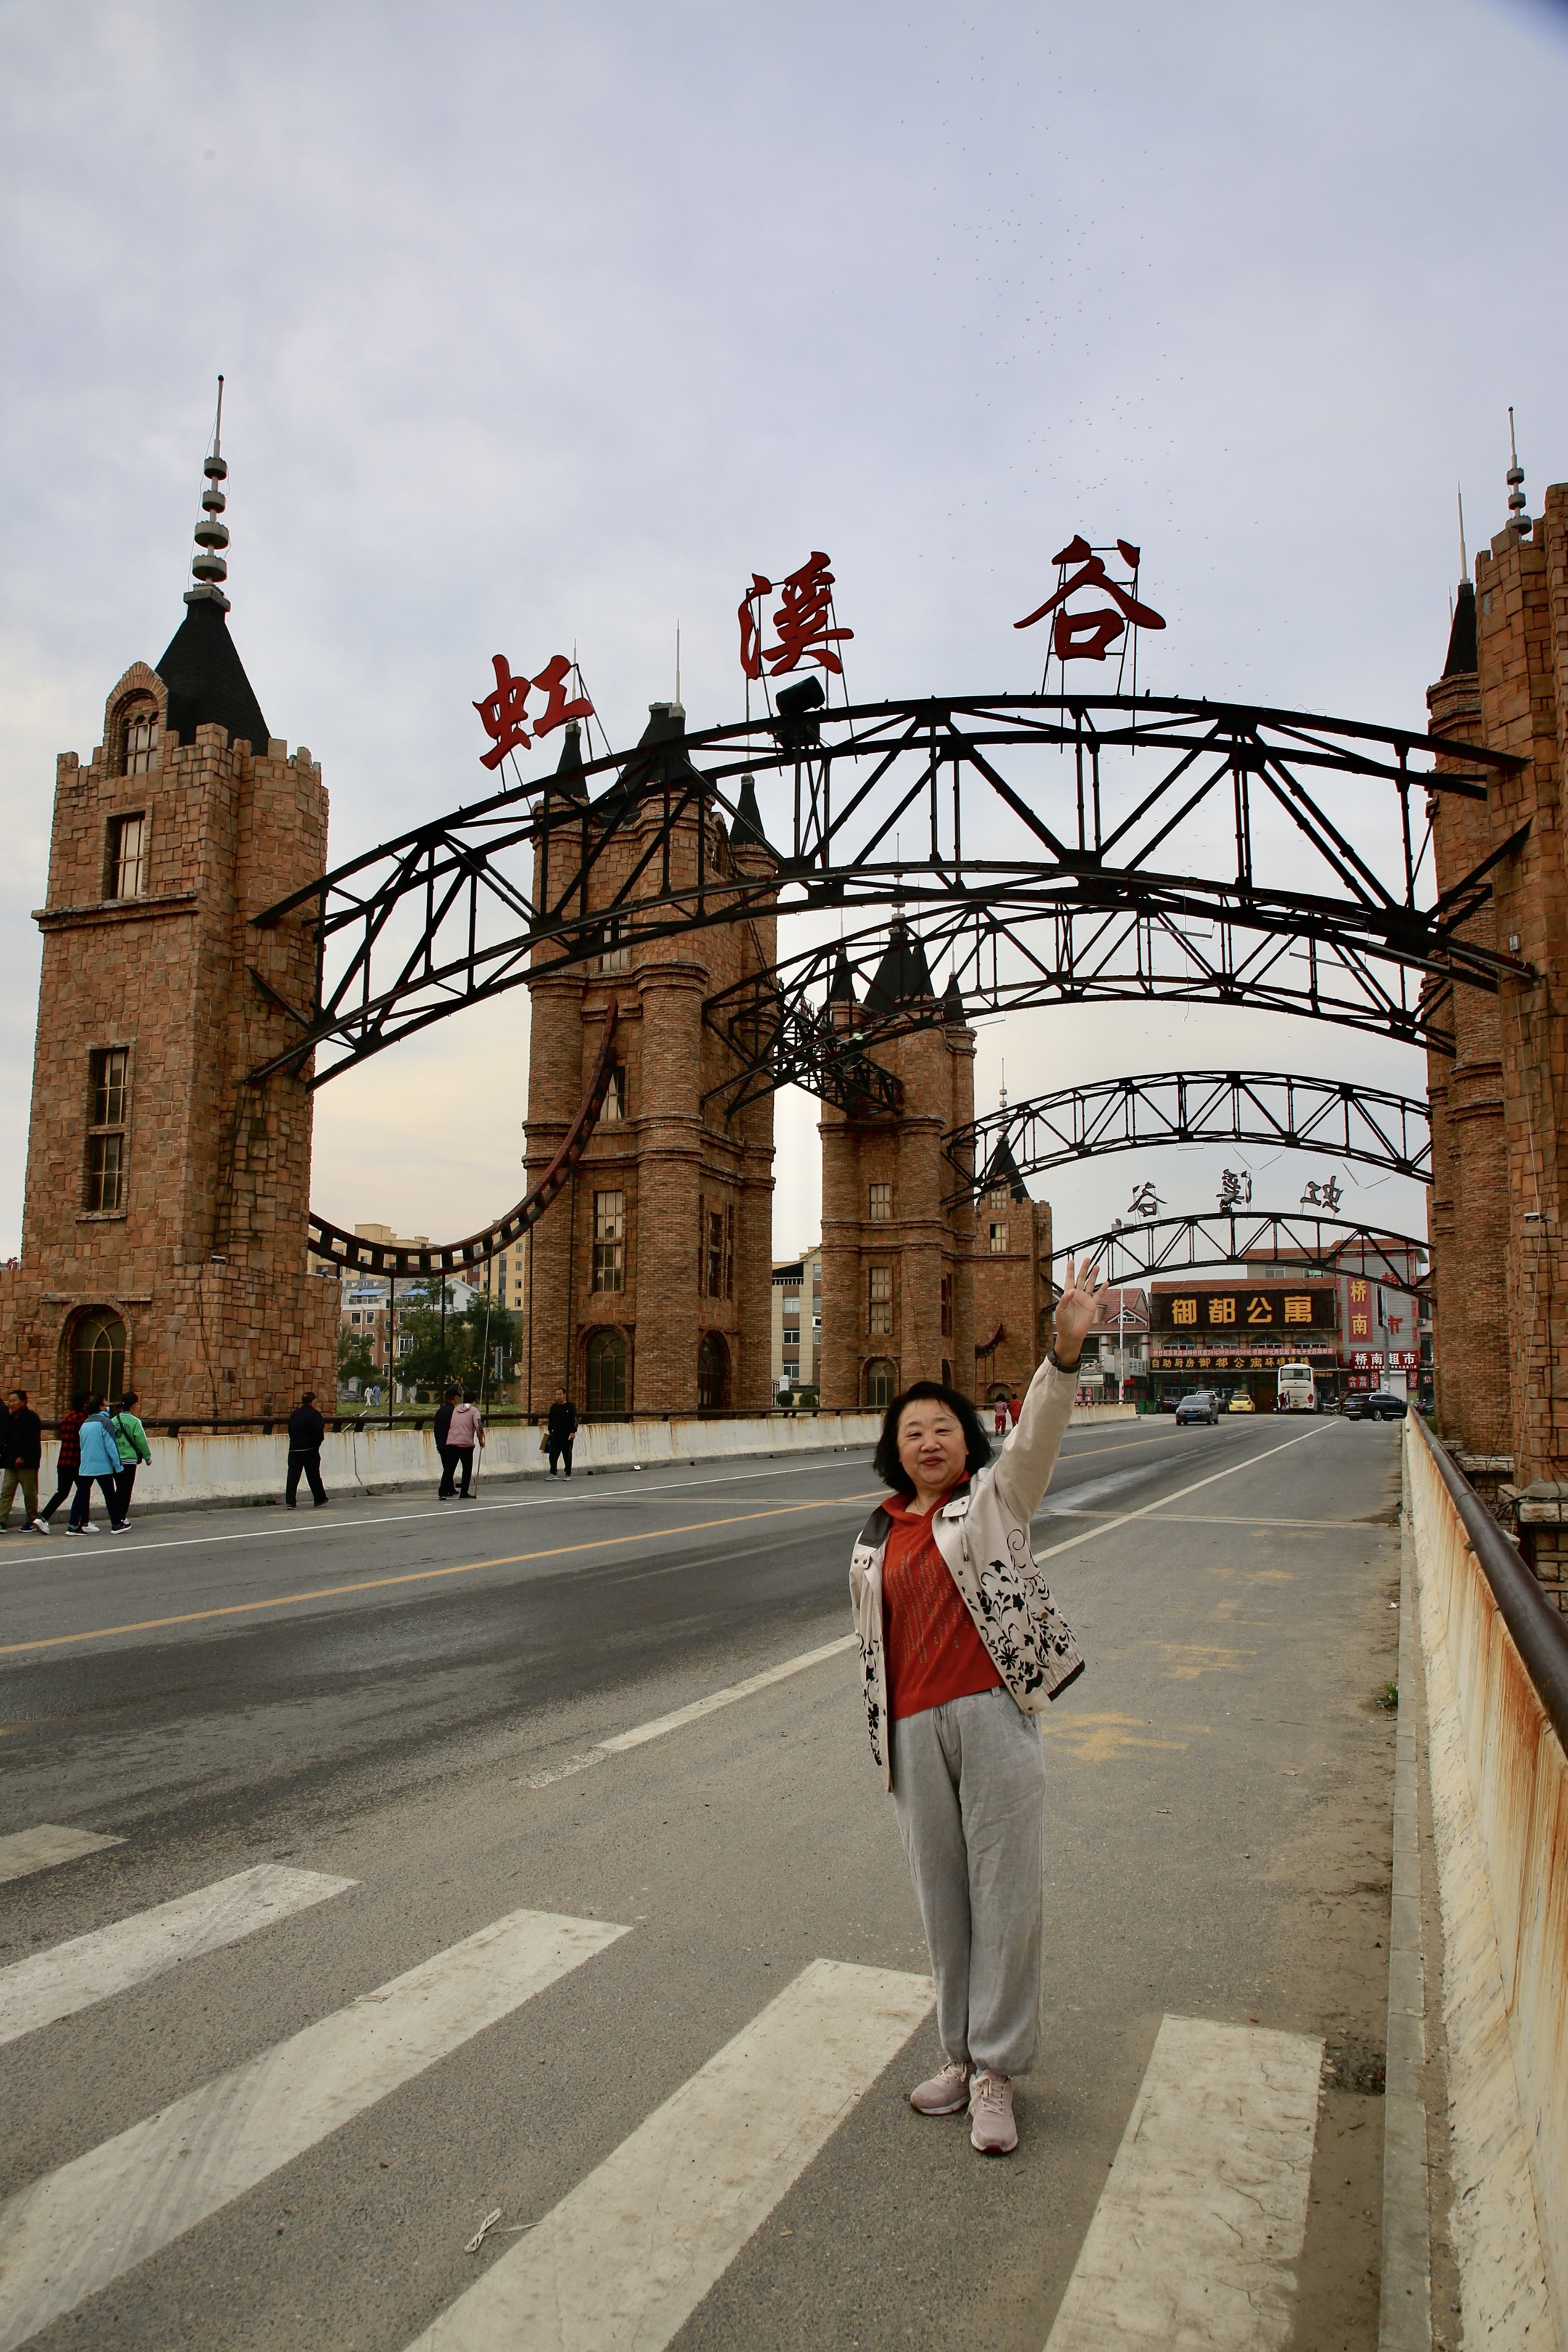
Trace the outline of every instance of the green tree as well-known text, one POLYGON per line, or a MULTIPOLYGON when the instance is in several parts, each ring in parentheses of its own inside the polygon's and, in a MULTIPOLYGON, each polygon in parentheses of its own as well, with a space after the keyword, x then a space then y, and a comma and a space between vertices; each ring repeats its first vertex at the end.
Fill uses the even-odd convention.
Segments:
POLYGON ((363 1332, 353 1331, 344 1323, 340 1328, 338 1345, 338 1387, 344 1390, 351 1381, 357 1380, 363 1388, 374 1378, 374 1370, 369 1339, 363 1332))

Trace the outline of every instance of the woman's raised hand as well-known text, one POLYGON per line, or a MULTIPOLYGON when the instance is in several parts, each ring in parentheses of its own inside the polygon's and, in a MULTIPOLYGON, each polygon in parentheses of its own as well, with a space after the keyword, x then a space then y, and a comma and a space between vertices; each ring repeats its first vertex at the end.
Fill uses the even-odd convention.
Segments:
POLYGON ((1096 1280, 1098 1268, 1092 1264, 1085 1265, 1080 1277, 1075 1260, 1068 1258, 1066 1266, 1066 1279, 1055 1310, 1056 1348, 1059 1359, 1075 1360, 1093 1323, 1106 1286, 1103 1279, 1096 1280))

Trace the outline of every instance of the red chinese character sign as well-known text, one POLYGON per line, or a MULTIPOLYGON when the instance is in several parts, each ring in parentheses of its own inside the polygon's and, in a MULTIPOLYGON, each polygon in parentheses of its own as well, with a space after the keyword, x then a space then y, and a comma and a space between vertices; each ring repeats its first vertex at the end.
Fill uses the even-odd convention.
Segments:
POLYGON ((842 660, 834 647, 853 637, 854 631, 837 625, 832 593, 835 580, 826 553, 814 550, 804 565, 777 582, 753 572, 752 583, 738 608, 742 668, 749 681, 795 671, 807 657, 826 671, 842 675, 842 660), (776 641, 765 646, 762 603, 775 592, 781 599, 772 616, 776 641))
MULTIPOLYGON (((1014 626, 1025 630, 1055 614, 1049 647, 1064 666, 1068 660, 1092 659, 1104 662, 1111 646, 1126 637, 1130 622, 1134 629, 1164 630, 1164 618, 1138 598, 1141 548, 1121 539, 1115 542, 1115 550, 1131 576, 1121 581, 1112 578, 1104 559, 1110 550, 1096 550, 1080 535, 1076 535, 1052 560, 1059 571, 1057 592, 1014 626), (1069 601, 1090 591, 1109 598, 1110 602, 1070 612, 1069 601)), ((1124 665, 1128 644, 1121 644, 1121 663, 1124 665)), ((1136 635, 1131 640, 1136 663, 1136 635)))
POLYGON ((557 654, 536 677, 512 675, 507 657, 499 654, 491 657, 496 678, 495 692, 474 705, 493 748, 481 756, 481 764, 493 772, 510 751, 530 748, 532 742, 565 722, 593 716, 593 703, 582 694, 568 700, 566 682, 576 667, 564 655, 557 654), (531 689, 537 689, 546 697, 543 712, 532 716, 526 709, 531 689))

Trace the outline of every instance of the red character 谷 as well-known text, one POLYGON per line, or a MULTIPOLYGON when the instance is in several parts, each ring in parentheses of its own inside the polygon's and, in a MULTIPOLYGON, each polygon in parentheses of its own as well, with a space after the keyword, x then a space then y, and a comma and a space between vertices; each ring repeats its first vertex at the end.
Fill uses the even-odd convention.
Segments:
MULTIPOLYGON (((1077 535, 1053 560, 1058 565, 1078 564, 1082 567, 1063 583, 1053 596, 1014 626, 1026 629, 1055 612, 1052 646, 1059 660, 1080 658, 1104 659, 1110 646, 1125 633, 1127 622, 1150 629, 1163 630, 1164 618, 1109 579, 1104 562, 1080 535, 1077 535), (1113 600, 1111 604, 1072 614, 1065 609, 1068 600, 1080 590, 1097 588, 1113 600)), ((1135 575, 1142 557, 1140 548, 1118 540, 1118 551, 1135 575)))

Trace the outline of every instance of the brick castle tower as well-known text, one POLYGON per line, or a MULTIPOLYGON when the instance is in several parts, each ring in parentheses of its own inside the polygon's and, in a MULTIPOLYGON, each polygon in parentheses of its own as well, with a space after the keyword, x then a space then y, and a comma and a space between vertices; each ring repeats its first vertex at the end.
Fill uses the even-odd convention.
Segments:
POLYGON ((73 751, 58 759, 47 904, 36 914, 44 936, 20 1267, 0 1276, 0 1327, 10 1372, 51 1418, 79 1388, 136 1389, 148 1419, 200 1422, 281 1414, 310 1386, 330 1403, 336 1390, 337 1286, 306 1276, 312 1106, 303 1072, 249 1086, 244 1074, 286 1045, 293 1022, 283 1007, 312 1001, 315 957, 307 917, 258 934, 248 919, 324 869, 328 801, 309 751, 272 739, 226 626, 224 462, 215 432, 184 619, 157 666, 133 663, 108 696, 101 740, 86 767, 73 751))
MULTIPOLYGON (((608 1006, 616 1002, 615 1076, 600 1120, 567 1187, 532 1232, 523 1393, 525 1407, 541 1413, 562 1385, 581 1412, 650 1415, 766 1410, 770 1401, 773 1111, 771 1097, 726 1119, 718 1091, 733 1071, 732 1057, 701 1016, 704 998, 773 963, 777 919, 768 912, 654 941, 621 940, 614 916, 606 916, 604 950, 591 961, 552 971, 550 949, 536 952, 531 1006, 525 1160, 531 1190, 559 1150, 597 1064, 608 1006)), ((699 781, 684 749, 684 713, 678 704, 653 704, 638 758, 598 801, 590 802, 574 727, 542 803, 547 823, 535 858, 536 903, 543 903, 591 858, 590 908, 605 908, 639 868, 658 877, 661 892, 773 874, 777 862, 763 834, 751 779, 744 780, 732 832, 710 795, 697 789, 689 810, 670 823, 667 878, 658 839, 671 802, 699 781)))
POLYGON ((1444 677, 1429 692, 1432 731, 1453 741, 1458 767, 1466 741, 1517 755, 1517 770, 1489 775, 1485 801, 1440 797, 1433 817, 1437 883, 1444 889, 1491 856, 1493 898, 1463 928, 1533 968, 1530 979, 1506 976, 1496 999, 1462 988, 1453 992, 1454 1062, 1429 1056, 1435 1179, 1431 1212, 1439 1428, 1476 1452, 1512 1454, 1514 1485, 1568 1482, 1568 1345, 1554 1286, 1561 1276, 1568 1171, 1562 1147, 1568 1108, 1568 1024, 1560 997, 1568 940, 1568 862, 1564 856, 1563 784, 1568 730, 1568 485, 1552 485, 1533 525, 1526 512, 1518 459, 1509 470, 1510 520, 1475 562, 1475 585, 1461 588, 1444 677))
MULTIPOLYGON (((916 1379, 942 1380, 969 1394, 974 1382, 973 1210, 968 1201, 950 1202, 962 1179, 942 1152, 943 1136, 973 1118, 974 1041, 957 994, 950 991, 931 1025, 875 1045, 875 1060, 899 1081, 902 1104, 897 1115, 826 1107, 820 1124, 823 1154, 821 1403, 830 1411, 878 1407, 916 1379)), ((867 993, 868 1010, 937 1005, 923 948, 901 922, 895 922, 888 948, 867 993)), ((852 1034, 858 1013, 847 963, 841 961, 829 991, 836 1025, 852 1034)))

